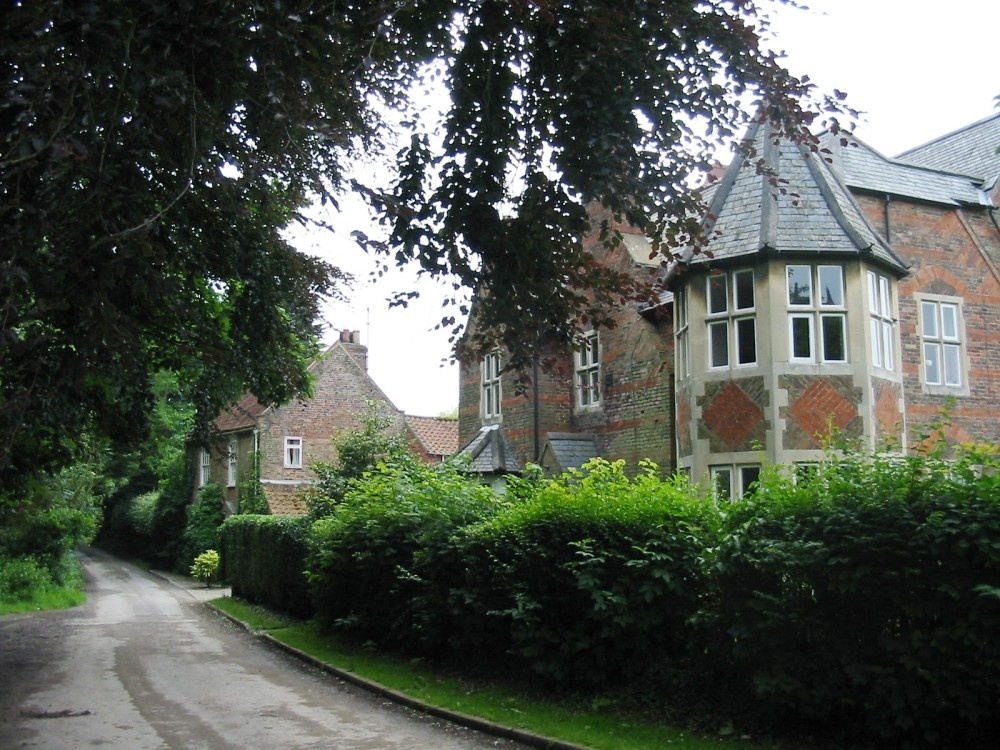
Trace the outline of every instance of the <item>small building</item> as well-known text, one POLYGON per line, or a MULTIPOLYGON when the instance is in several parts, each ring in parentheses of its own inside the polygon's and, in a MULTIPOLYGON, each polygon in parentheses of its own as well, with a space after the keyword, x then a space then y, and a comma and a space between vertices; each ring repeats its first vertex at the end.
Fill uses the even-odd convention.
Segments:
POLYGON ((329 463, 336 458, 333 439, 362 426, 360 419, 371 402, 392 420, 391 430, 406 435, 418 456, 427 461, 440 461, 445 453, 453 453, 457 448, 457 425, 449 441, 447 420, 406 416, 396 408, 367 372, 367 350, 356 331, 342 331, 338 340, 309 366, 313 376, 312 395, 279 406, 263 407, 251 393, 218 416, 214 423, 215 441, 210 449, 192 445, 196 458, 196 490, 211 481, 223 485, 226 514, 239 512, 241 495, 247 491, 249 483, 259 483, 271 514, 302 514, 306 509, 300 491, 316 478, 311 468, 318 462, 329 463))

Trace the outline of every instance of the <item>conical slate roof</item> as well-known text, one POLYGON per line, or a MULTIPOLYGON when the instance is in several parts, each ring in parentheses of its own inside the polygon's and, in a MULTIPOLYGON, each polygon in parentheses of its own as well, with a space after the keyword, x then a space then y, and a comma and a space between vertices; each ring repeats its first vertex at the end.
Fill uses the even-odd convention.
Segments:
POLYGON ((687 252, 685 263, 718 262, 764 252, 778 254, 837 254, 869 257, 902 273, 907 266, 870 225, 838 174, 827 161, 829 157, 778 135, 768 122, 760 122, 751 127, 744 142, 752 146, 753 159, 735 158, 714 191, 704 226, 708 238, 707 253, 687 252))

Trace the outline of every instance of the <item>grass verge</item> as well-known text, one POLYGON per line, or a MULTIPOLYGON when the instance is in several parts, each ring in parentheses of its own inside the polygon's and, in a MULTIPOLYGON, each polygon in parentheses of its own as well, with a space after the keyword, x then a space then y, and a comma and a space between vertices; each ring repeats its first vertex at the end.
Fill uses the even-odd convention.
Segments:
POLYGON ((666 747, 700 750, 761 750, 777 746, 753 742, 746 738, 702 736, 692 732, 627 716, 614 709, 550 700, 506 684, 486 683, 436 671, 421 660, 410 660, 346 641, 335 635, 320 633, 313 623, 296 621, 235 598, 225 597, 212 601, 212 605, 244 623, 254 632, 265 632, 275 639, 337 669, 352 673, 389 689, 403 693, 426 704, 481 718, 495 723, 596 750, 661 750, 666 747))

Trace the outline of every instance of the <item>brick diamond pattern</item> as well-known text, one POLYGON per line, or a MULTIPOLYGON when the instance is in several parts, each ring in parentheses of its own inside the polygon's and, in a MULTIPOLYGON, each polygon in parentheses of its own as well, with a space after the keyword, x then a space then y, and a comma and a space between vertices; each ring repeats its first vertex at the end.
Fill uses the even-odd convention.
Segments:
POLYGON ((704 424, 725 443, 729 450, 735 450, 741 446, 763 418, 763 410, 733 381, 720 390, 711 403, 704 408, 702 415, 704 424))
POLYGON ((824 438, 829 435, 831 428, 843 431, 857 415, 857 408, 832 385, 827 380, 817 379, 809 386, 788 410, 788 414, 805 433, 812 438, 817 447, 821 446, 824 438))

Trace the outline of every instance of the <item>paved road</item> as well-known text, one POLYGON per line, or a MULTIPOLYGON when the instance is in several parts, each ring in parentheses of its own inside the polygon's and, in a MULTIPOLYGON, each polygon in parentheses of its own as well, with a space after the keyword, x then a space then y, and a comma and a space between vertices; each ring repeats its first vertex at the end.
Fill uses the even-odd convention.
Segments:
POLYGON ((196 595, 95 550, 83 555, 89 581, 87 604, 70 610, 0 618, 0 749, 78 750, 97 746, 133 750, 267 749, 272 750, 315 748, 366 750, 430 748, 445 750, 514 749, 522 746, 438 721, 385 701, 316 670, 250 636, 204 606, 196 595))

